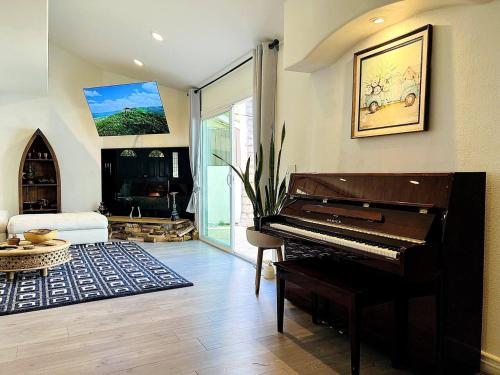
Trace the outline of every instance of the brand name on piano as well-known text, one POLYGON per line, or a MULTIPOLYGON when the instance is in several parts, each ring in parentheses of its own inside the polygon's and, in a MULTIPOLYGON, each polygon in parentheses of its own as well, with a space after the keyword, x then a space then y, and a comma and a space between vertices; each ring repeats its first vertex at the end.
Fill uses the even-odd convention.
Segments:
POLYGON ((332 223, 341 224, 342 222, 339 218, 339 217, 335 215, 334 214, 332 218, 329 218, 325 221, 332 223))

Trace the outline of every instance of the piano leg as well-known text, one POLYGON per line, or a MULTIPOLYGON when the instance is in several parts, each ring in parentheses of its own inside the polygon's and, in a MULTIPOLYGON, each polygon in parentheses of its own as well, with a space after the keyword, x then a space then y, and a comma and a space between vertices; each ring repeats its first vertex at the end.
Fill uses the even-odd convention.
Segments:
POLYGON ((360 369, 360 333, 361 315, 362 309, 360 304, 355 295, 353 295, 350 302, 348 312, 349 310, 349 333, 350 339, 351 361, 351 375, 359 375, 360 369))
POLYGON ((394 300, 394 326, 393 349, 392 366, 395 368, 401 368, 406 363, 407 347, 408 325, 408 298, 404 294, 400 293, 394 300))
POLYGON ((277 307, 277 328, 278 332, 283 333, 284 313, 285 288, 285 280, 280 277, 279 271, 276 277, 276 283, 277 291, 276 289, 277 307))

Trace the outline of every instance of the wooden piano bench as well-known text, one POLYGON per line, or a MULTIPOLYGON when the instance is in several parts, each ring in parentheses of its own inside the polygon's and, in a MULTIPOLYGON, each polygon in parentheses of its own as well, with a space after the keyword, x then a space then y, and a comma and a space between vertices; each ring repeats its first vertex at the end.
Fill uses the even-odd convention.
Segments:
POLYGON ((394 321, 393 356, 393 366, 399 367, 405 354, 407 321, 406 299, 398 297, 398 288, 391 280, 380 277, 374 277, 373 273, 357 272, 341 263, 337 264, 315 258, 281 261, 274 263, 277 270, 276 276, 277 284, 277 331, 283 333, 285 286, 285 282, 289 281, 309 291, 315 296, 320 296, 346 308, 348 312, 351 359, 351 374, 356 375, 360 373, 360 336, 362 311, 364 307, 390 302, 394 302, 395 317, 394 321))

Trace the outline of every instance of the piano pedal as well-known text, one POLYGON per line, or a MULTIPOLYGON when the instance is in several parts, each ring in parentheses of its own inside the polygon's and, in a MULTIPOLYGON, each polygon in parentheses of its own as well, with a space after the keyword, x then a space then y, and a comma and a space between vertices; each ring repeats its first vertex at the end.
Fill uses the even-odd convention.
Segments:
POLYGON ((334 330, 340 335, 344 335, 347 331, 347 329, 344 323, 340 321, 330 321, 329 323, 329 327, 334 330))
POLYGON ((340 335, 344 335, 347 331, 347 329, 343 322, 319 319, 316 324, 324 326, 334 330, 340 335))

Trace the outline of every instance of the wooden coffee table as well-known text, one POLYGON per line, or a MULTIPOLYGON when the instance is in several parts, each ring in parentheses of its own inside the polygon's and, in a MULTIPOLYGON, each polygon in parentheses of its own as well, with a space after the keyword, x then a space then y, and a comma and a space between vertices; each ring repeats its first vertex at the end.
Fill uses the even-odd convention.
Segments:
MULTIPOLYGON (((66 263, 71 260, 71 255, 69 248, 71 243, 67 241, 58 239, 54 239, 43 243, 38 244, 32 249, 23 249, 23 245, 26 241, 21 241, 20 245, 15 249, 10 249, 0 250, 0 272, 7 272, 7 281, 12 281, 16 272, 31 270, 41 270, 42 276, 48 276, 48 268, 66 263)), ((7 245, 6 243, 1 243, 2 246, 7 245)))

